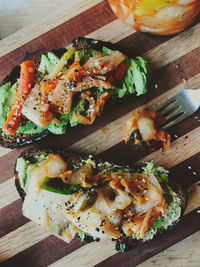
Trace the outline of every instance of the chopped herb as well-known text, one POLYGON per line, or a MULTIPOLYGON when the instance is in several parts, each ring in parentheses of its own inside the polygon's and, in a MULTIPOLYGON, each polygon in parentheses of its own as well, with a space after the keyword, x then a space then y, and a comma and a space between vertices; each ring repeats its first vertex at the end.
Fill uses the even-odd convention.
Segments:
POLYGON ((67 184, 63 182, 61 178, 50 178, 46 177, 40 187, 45 190, 50 191, 55 193, 66 194, 64 195, 69 195, 73 194, 82 190, 84 190, 84 187, 78 184, 67 184))
POLYGON ((83 241, 84 241, 85 238, 89 236, 90 238, 91 236, 89 233, 85 232, 81 232, 80 231, 79 236, 82 242, 83 241))
POLYGON ((121 252, 125 252, 126 248, 126 247, 125 243, 120 243, 120 250, 121 252))

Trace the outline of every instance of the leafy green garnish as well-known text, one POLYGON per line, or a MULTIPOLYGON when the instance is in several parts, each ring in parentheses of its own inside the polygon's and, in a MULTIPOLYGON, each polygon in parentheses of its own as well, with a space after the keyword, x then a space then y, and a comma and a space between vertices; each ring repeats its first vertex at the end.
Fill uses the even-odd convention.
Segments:
POLYGON ((148 75, 149 69, 148 71, 147 61, 142 58, 143 57, 137 56, 136 59, 138 64, 143 71, 144 73, 148 75))
POLYGON ((41 58, 41 60, 38 70, 39 71, 43 74, 49 73, 48 74, 52 72, 54 66, 50 60, 49 59, 47 55, 42 55, 41 58))
POLYGON ((52 52, 48 52, 48 54, 47 54, 49 59, 52 64, 57 65, 58 64, 60 60, 58 56, 57 56, 52 52))
POLYGON ((129 93, 132 94, 136 92, 137 97, 138 96, 144 94, 147 92, 147 73, 148 75, 147 63, 145 60, 140 57, 136 57, 136 59, 128 58, 127 57, 126 62, 128 66, 126 73, 124 77, 123 87, 122 89, 118 89, 118 97, 120 97, 120 98, 129 93))
POLYGON ((50 178, 46 177, 43 182, 40 186, 40 188, 51 192, 58 193, 66 195, 70 195, 80 191, 80 190, 84 190, 84 187, 78 184, 67 184, 63 182, 61 178, 50 178))
POLYGON ((96 90, 96 98, 100 97, 105 91, 103 87, 97 87, 96 90))
POLYGON ((121 252, 125 252, 126 248, 126 244, 124 243, 120 243, 120 250, 121 252))
POLYGON ((103 54, 106 55, 110 55, 112 52, 113 51, 105 46, 103 46, 102 49, 103 54))
POLYGON ((81 232, 80 231, 79 236, 82 242, 83 240, 84 242, 84 239, 88 236, 92 237, 91 236, 89 233, 85 232, 81 232))
POLYGON ((96 191, 93 189, 89 190, 87 190, 85 195, 84 198, 83 202, 80 208, 81 211, 83 211, 87 209, 88 209, 93 206, 97 199, 98 195, 97 191, 96 191))
POLYGON ((80 98, 79 102, 78 103, 74 109, 70 112, 70 123, 72 127, 73 127, 79 124, 79 123, 76 118, 76 116, 72 113, 74 112, 78 114, 81 114, 85 112, 85 106, 86 102, 85 98, 80 98))
POLYGON ((142 137, 139 130, 137 129, 138 130, 133 130, 130 137, 130 141, 133 143, 135 143, 136 139, 140 140, 141 142, 142 138, 142 137))
POLYGON ((79 51, 80 63, 82 65, 87 61, 88 61, 89 58, 94 56, 98 54, 99 52, 91 48, 84 48, 79 51))

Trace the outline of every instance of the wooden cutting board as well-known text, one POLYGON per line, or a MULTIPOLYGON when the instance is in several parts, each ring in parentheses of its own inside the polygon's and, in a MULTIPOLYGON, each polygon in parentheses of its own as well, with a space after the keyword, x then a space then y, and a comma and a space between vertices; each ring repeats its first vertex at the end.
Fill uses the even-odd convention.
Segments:
POLYGON ((148 151, 141 153, 136 152, 133 146, 124 144, 122 140, 125 122, 140 105, 146 108, 155 108, 168 98, 185 88, 198 88, 200 84, 200 17, 190 28, 176 36, 166 37, 153 36, 136 32, 119 21, 112 13, 106 1, 75 0, 69 2, 69 8, 59 16, 55 16, 48 23, 44 21, 39 25, 26 28, 0 42, 0 81, 4 78, 11 70, 15 66, 27 58, 34 59, 50 50, 62 47, 70 47, 72 38, 79 36, 85 36, 112 42, 116 42, 134 56, 141 55, 148 60, 151 72, 151 80, 147 95, 138 98, 130 97, 126 102, 111 108, 107 107, 102 116, 96 120, 92 126, 78 126, 67 130, 67 134, 63 136, 50 136, 39 142, 41 145, 58 147, 62 146, 78 152, 98 154, 107 159, 111 159, 121 163, 140 163, 147 160, 153 160, 157 164, 170 169, 171 175, 189 191, 189 197, 188 206, 183 219, 175 228, 150 242, 127 253, 117 253, 112 242, 96 242, 87 244, 75 238, 69 245, 53 236, 49 236, 22 215, 21 210, 22 203, 14 187, 13 169, 16 158, 25 148, 14 150, 0 148, 0 261, 3 266, 46 266, 52 264, 52 266, 130 266, 136 265, 186 237, 200 230, 200 111, 180 124, 169 130, 172 136, 172 146, 167 150, 148 151))

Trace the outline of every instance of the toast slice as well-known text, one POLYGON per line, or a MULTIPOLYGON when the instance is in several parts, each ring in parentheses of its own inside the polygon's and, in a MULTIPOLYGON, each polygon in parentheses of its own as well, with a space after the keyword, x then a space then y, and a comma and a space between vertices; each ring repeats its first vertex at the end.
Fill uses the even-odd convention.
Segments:
MULTIPOLYGON (((34 141, 42 138, 51 133, 47 128, 39 132, 30 134, 24 133, 16 134, 12 136, 4 133, 0 130, 0 145, 10 148, 15 148, 26 145, 34 141)), ((72 40, 73 47, 77 49, 78 51, 82 49, 81 51, 89 49, 92 54, 94 50, 99 51, 105 55, 109 54, 109 49, 113 50, 117 50, 128 56, 129 60, 132 60, 126 52, 115 44, 110 43, 83 37, 79 37, 72 40), (101 50, 106 46, 106 52, 101 50)), ((121 88, 120 86, 124 86, 119 92, 117 97, 111 97, 105 98, 104 102, 108 102, 112 105, 118 102, 126 101, 127 97, 131 94, 135 94, 137 90, 133 87, 137 86, 132 84, 134 79, 132 77, 130 80, 130 71, 129 74, 129 81, 126 77, 126 83, 124 78, 123 85, 119 80, 115 86, 121 88), (126 89, 127 91, 125 95, 126 89)), ((137 70, 135 70, 141 72, 141 79, 144 80, 144 88, 137 92, 137 95, 144 94, 146 91, 146 82, 148 75, 146 64, 144 60, 141 62, 141 57, 136 57, 132 62, 126 64, 133 64, 137 70)), ((12 71, 1 83, 0 87, 4 85, 8 82, 14 83, 18 80, 20 73, 20 66, 16 66, 12 71)), ((64 53, 67 49, 61 48, 60 49, 51 51, 58 57, 61 58, 64 53)), ((41 73, 38 70, 41 61, 39 58, 36 62, 36 69, 35 78, 39 77, 41 73)), ((77 106, 78 99, 81 99, 78 92, 78 98, 74 97, 74 107, 77 113, 77 106)), ((102 83, 106 84, 102 78, 103 77, 98 76, 97 84, 102 83)), ((88 100, 85 100, 85 108, 89 110, 88 105, 88 100)), ((71 126, 75 126, 78 124, 70 121, 71 126)), ((86 109, 85 111, 78 111, 78 112, 84 112, 79 114, 86 114, 86 109)), ((83 116, 78 116, 79 120, 83 119, 83 116)), ((87 50, 85 54, 87 58, 92 55, 87 55, 87 50)), ((89 81, 96 82, 92 77, 89 81)), ((82 109, 81 103, 78 109, 82 109)), ((103 107, 101 107, 99 111, 102 111, 103 107)), ((77 115, 73 117, 77 120, 77 115)), ((78 122, 81 123, 86 124, 86 122, 78 122)), ((104 90, 104 92, 108 93, 108 91, 104 90)), ((142 84, 138 82, 139 86, 142 84)), ((128 67, 132 68, 132 65, 128 67)), ((27 122, 31 122, 28 120, 27 118, 27 122)), ((135 75, 138 77, 138 74, 135 75)), ((105 79, 109 79, 108 77, 105 79)), ((25 121, 26 125, 26 120, 25 121)))
MULTIPOLYGON (((151 175, 149 170, 151 169, 157 180, 158 180, 163 191, 163 196, 167 205, 167 209, 166 214, 156 219, 151 227, 145 234, 143 238, 138 238, 134 233, 131 235, 127 234, 126 227, 124 229, 123 223, 118 225, 119 231, 117 234, 109 231, 103 223, 99 226, 97 222, 96 228, 92 230, 89 228, 87 232, 83 226, 84 222, 76 225, 75 234, 88 241, 94 240, 98 240, 105 237, 100 235, 100 231, 104 232, 108 231, 108 237, 112 237, 112 239, 116 241, 116 249, 124 252, 149 240, 162 233, 166 228, 169 229, 176 225, 183 215, 187 204, 187 191, 175 182, 168 181, 167 176, 167 171, 160 167, 158 168, 153 167, 152 163, 149 163, 148 167, 148 175, 151 175), (167 227, 164 221, 170 219, 166 216, 170 216, 168 210, 173 213, 173 209, 179 212, 176 219, 173 219, 167 227), (174 198, 178 202, 178 206, 173 206, 175 202, 174 198), (159 177, 165 176, 164 181, 159 177)), ((43 159, 47 159, 49 155, 59 155, 67 164, 67 169, 72 170, 79 170, 82 166, 86 166, 88 164, 92 166, 92 171, 94 175, 98 175, 101 173, 102 177, 108 174, 114 173, 114 175, 119 174, 123 176, 124 173, 139 173, 145 176, 144 169, 132 166, 121 166, 117 165, 112 162, 107 162, 97 157, 76 154, 61 150, 39 149, 35 148, 24 151, 18 158, 15 168, 15 176, 16 178, 15 183, 22 200, 26 199, 26 194, 30 198, 29 192, 23 181, 22 172, 18 161, 23 159, 29 165, 41 164, 41 155, 43 159)), ((48 192, 48 196, 52 197, 52 202, 56 201, 56 196, 63 197, 63 192, 60 193, 54 190, 47 188, 43 192, 48 192)), ((88 189, 89 191, 96 190, 99 194, 103 183, 99 182, 88 189)), ((78 191, 74 191, 70 193, 73 197, 81 192, 85 192, 86 188, 78 187, 78 191)), ((89 213, 93 212, 92 208, 96 201, 99 201, 97 197, 86 209, 89 213)), ((121 217, 124 221, 128 215, 127 209, 125 208, 122 213, 126 214, 121 217)), ((75 203, 69 207, 65 203, 66 210, 74 208, 75 203)), ((68 242, 62 235, 58 235, 52 231, 50 232, 54 234, 68 242)), ((25 203, 23 210, 25 210, 28 206, 28 210, 33 209, 25 203)), ((112 196, 116 200, 117 191, 113 192, 112 196)), ((109 182, 107 181, 103 186, 104 191, 109 182)), ((64 197, 69 198, 69 192, 65 193, 64 197)), ((27 217, 30 218, 35 218, 33 214, 27 217)), ((122 209, 120 201, 119 203, 119 210, 122 209)), ((107 220, 107 216, 105 216, 103 222, 107 220)), ((82 213, 78 214, 80 220, 82 213)), ((138 216, 133 215, 132 219, 138 216)), ((43 224, 43 229, 45 229, 45 224, 43 224)), ((40 199, 36 197, 35 201, 40 199)), ((124 186, 121 190, 125 190, 124 186)), ((68 202, 66 198, 66 203, 68 202)))

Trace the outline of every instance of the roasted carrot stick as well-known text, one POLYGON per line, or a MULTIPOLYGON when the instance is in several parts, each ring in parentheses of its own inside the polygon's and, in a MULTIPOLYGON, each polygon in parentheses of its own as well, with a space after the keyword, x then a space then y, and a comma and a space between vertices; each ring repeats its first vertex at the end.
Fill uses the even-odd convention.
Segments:
POLYGON ((15 134, 21 122, 21 112, 23 105, 23 104, 27 97, 33 86, 34 81, 35 65, 34 61, 25 61, 20 65, 21 67, 19 82, 19 83, 14 101, 5 123, 2 129, 2 131, 11 135, 15 134))

